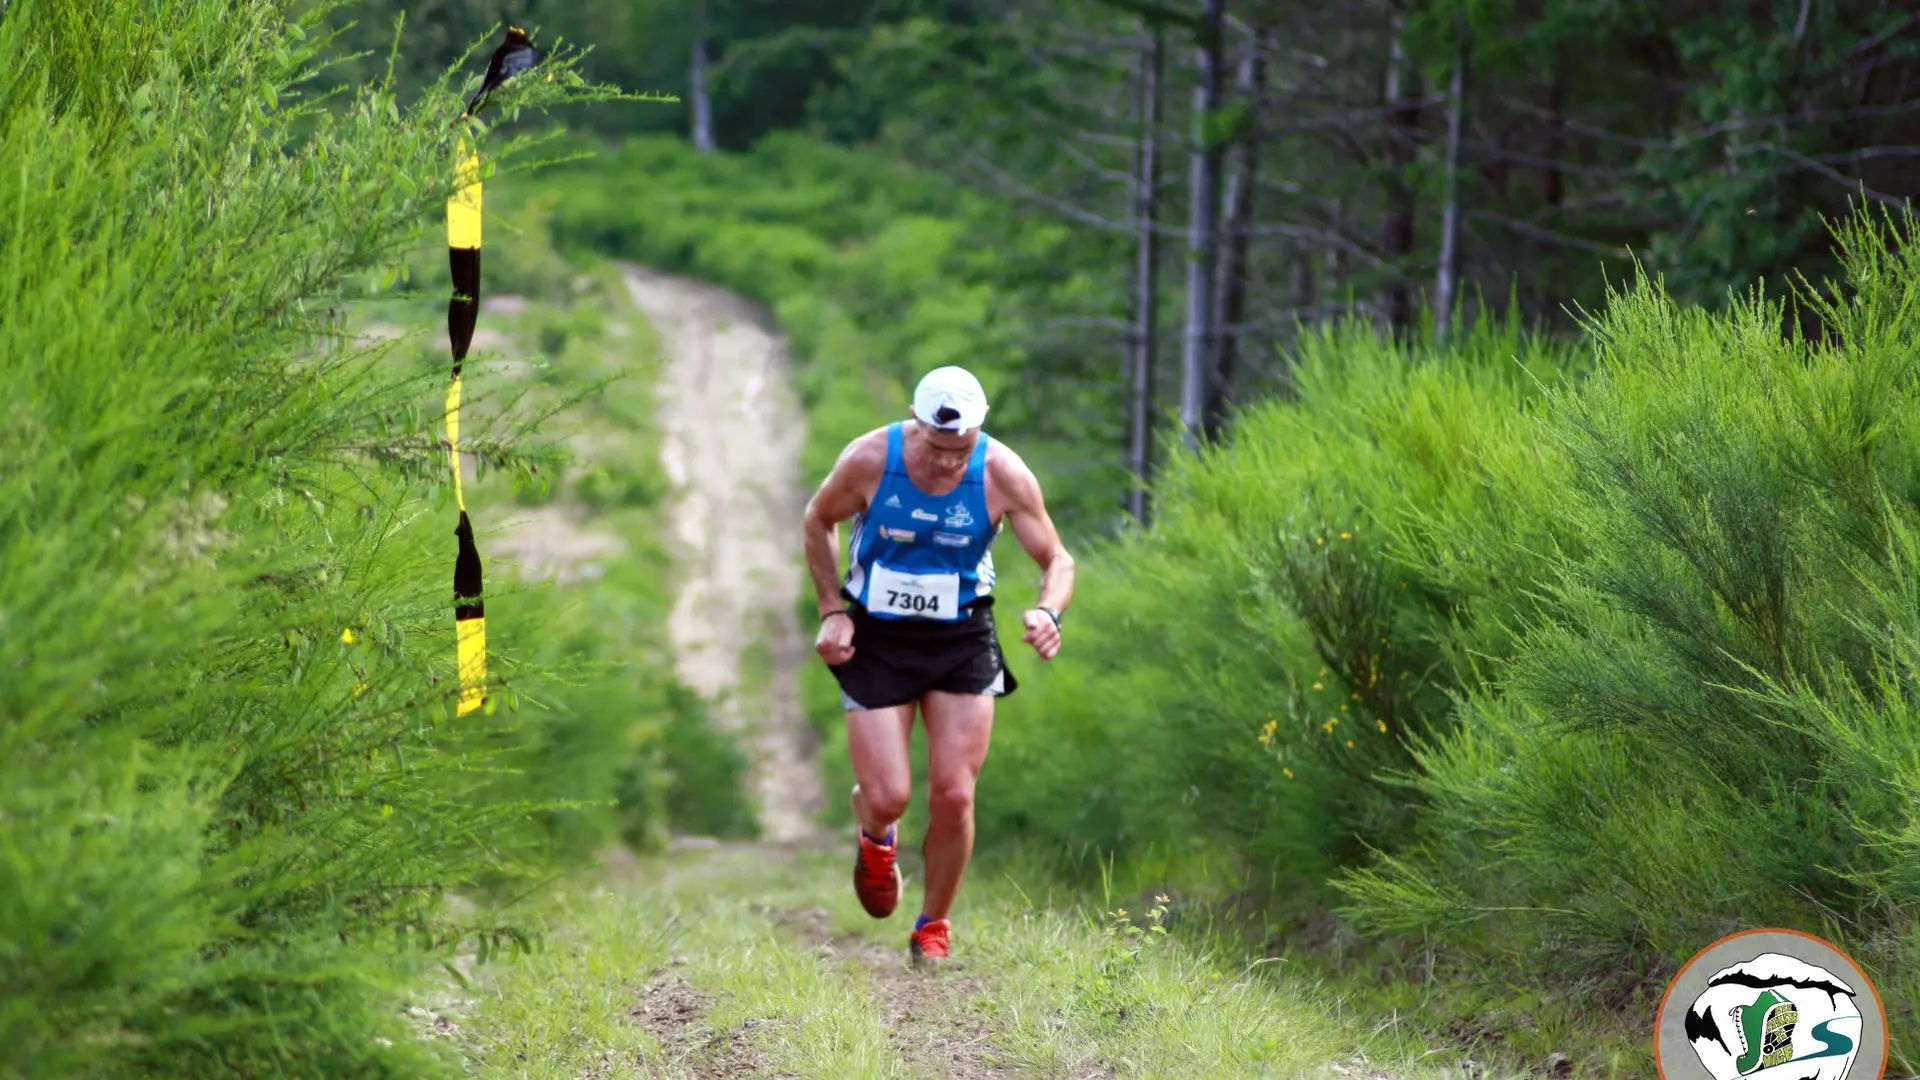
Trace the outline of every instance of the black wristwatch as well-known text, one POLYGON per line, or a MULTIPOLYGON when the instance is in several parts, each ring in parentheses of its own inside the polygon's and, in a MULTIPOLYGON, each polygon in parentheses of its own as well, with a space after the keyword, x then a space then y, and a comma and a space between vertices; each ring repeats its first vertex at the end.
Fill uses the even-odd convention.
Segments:
POLYGON ((1060 629, 1062 619, 1059 613, 1047 607, 1036 605, 1034 610, 1038 610, 1048 615, 1053 622, 1057 631, 1060 629))

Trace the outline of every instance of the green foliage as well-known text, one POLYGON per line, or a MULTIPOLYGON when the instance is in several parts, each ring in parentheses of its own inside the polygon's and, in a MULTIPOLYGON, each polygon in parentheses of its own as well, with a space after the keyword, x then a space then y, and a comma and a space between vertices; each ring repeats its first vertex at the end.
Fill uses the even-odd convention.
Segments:
MULTIPOLYGON (((1051 478, 1049 497, 1063 521, 1105 527, 1122 485, 1117 451, 1110 462, 1087 461, 1087 414, 1104 393, 1059 379, 1048 358, 1025 345, 1005 281, 1054 253, 1066 236, 1061 229, 1033 229, 1008 246, 996 247, 1003 216, 995 204, 876 156, 794 136, 776 136, 745 154, 699 155, 678 141, 633 137, 582 165, 550 173, 553 235, 566 251, 583 249, 715 281, 764 303, 788 337, 796 362, 795 380, 809 419, 802 473, 812 481, 824 476, 848 440, 905 412, 912 385, 926 369, 961 362, 978 374, 994 402, 993 430, 1051 478)), ((1070 273, 1028 296, 1082 287, 1070 273)))
POLYGON ((1141 851, 1206 835, 1252 857, 1258 879, 1282 869, 1291 883, 1312 882, 1404 832, 1416 802, 1385 776, 1410 766, 1414 746, 1451 725, 1451 696, 1473 677, 1472 654, 1506 648, 1501 628, 1464 602, 1468 567, 1446 561, 1421 574, 1393 557, 1397 534, 1437 505, 1484 505, 1499 492, 1486 470, 1496 466, 1526 475, 1533 464, 1497 442, 1508 421, 1567 361, 1552 346, 1518 329, 1484 321, 1442 364, 1430 364, 1354 324, 1308 336, 1297 362, 1299 400, 1248 409, 1237 422, 1232 446, 1173 464, 1157 489, 1160 512, 1152 532, 1130 534, 1086 557, 1070 622, 1070 656, 1035 670, 1025 689, 1007 701, 980 799, 983 835, 1040 839, 1068 850, 1141 851), (1473 650, 1457 666, 1448 658, 1456 625, 1473 650))
MULTIPOLYGON (((485 320, 508 337, 506 346, 478 350, 468 367, 474 415, 523 425, 533 415, 581 449, 580 459, 544 464, 534 483, 469 485, 478 520, 508 532, 536 505, 560 517, 543 528, 577 529, 612 540, 615 548, 568 582, 513 583, 503 610, 544 632, 525 636, 540 643, 542 661, 559 676, 527 711, 516 733, 525 742, 496 788, 498 798, 540 801, 549 808, 535 815, 544 858, 568 861, 618 841, 643 849, 657 847, 674 831, 723 836, 751 835, 755 824, 741 787, 746 757, 732 739, 713 728, 698 697, 677 681, 665 627, 672 604, 673 563, 665 545, 664 501, 670 487, 660 460, 652 386, 658 374, 658 344, 633 310, 620 277, 593 258, 577 263, 561 259, 549 244, 550 193, 517 177, 488 190, 488 208, 502 235, 513 237, 507 255, 552 271, 526 275, 539 300, 522 293, 485 320)), ((430 281, 445 252, 431 245, 411 254, 405 277, 415 285, 430 281)), ((366 307, 404 313, 447 287, 436 283, 416 295, 399 290, 366 307)), ((422 344, 422 361, 439 364, 431 342, 422 344)))
POLYGON ((1861 214, 1839 231, 1849 279, 1807 302, 1828 334, 1812 342, 1781 336, 1786 306, 1754 293, 1718 316, 1679 306, 1651 281, 1619 293, 1591 328, 1603 362, 1589 385, 1557 394, 1535 437, 1565 456, 1572 479, 1531 510, 1563 519, 1584 542, 1580 559, 1554 558, 1536 584, 1555 609, 1526 632, 1501 688, 1473 694, 1464 705, 1459 735, 1421 754, 1420 790, 1434 801, 1412 859, 1354 877, 1355 912, 1378 925, 1449 924, 1459 945, 1573 968, 1662 971, 1723 932, 1760 923, 1803 927, 1849 943, 1881 978, 1899 1016, 1916 1003, 1897 973, 1910 965, 1913 881, 1909 835, 1920 788, 1908 766, 1920 742, 1910 718, 1914 661, 1912 383, 1916 246, 1910 217, 1893 229, 1861 214))
POLYGON ((811 118, 835 136, 856 141, 872 133, 889 98, 851 85, 837 73, 836 59, 853 51, 879 20, 938 13, 965 24, 978 16, 949 0, 794 0, 773 4, 750 0, 348 0, 331 18, 345 49, 357 55, 335 77, 364 81, 384 72, 396 26, 404 17, 397 76, 406 96, 461 57, 471 44, 508 23, 529 28, 538 44, 586 45, 580 70, 591 79, 677 98, 670 108, 561 110, 569 127, 606 133, 688 131, 691 125, 690 50, 704 24, 709 62, 707 81, 718 144, 733 149, 746 148, 772 132, 795 129, 811 118))
POLYGON ((1152 1004, 1142 985, 1143 953, 1163 943, 1167 933, 1168 896, 1159 895, 1145 915, 1145 924, 1138 922, 1122 907, 1110 911, 1099 928, 1099 960, 1097 968, 1082 974, 1077 989, 1081 1004, 1110 1032, 1124 1028, 1129 1020, 1138 1023, 1142 1011, 1152 1004))
MULTIPOLYGON (((0 230, 0 392, 9 403, 0 454, 0 892, 0 1077, 425 1076, 439 1069, 397 1026, 392 991, 428 954, 498 927, 449 915, 437 902, 446 889, 517 873, 528 805, 490 800, 485 788, 517 747, 515 703, 540 677, 506 611, 498 632, 492 708, 455 721, 451 597, 452 521, 435 427, 419 407, 443 393, 445 366, 397 372, 339 335, 338 312, 417 227, 435 221, 453 180, 456 95, 438 83, 403 113, 383 86, 363 87, 329 110, 302 99, 300 75, 318 61, 317 14, 284 4, 159 0, 77 5, 29 0, 0 17, 0 144, 10 165, 0 183, 9 226, 0 230)), ((502 100, 528 106, 589 98, 561 56, 502 100)), ((482 430, 484 458, 509 469, 526 459, 482 430)), ((489 145, 494 158, 514 159, 527 140, 489 145)))
POLYGON ((1356 329, 1311 335, 1299 363, 1301 399, 1248 410, 1229 445, 1182 464, 1161 482, 1158 524, 1086 556, 1065 661, 1037 672, 1007 705, 980 797, 982 834, 1107 853, 1217 843, 1248 859, 1254 884, 1333 899, 1364 930, 1423 935, 1473 964, 1622 1001, 1722 934, 1754 925, 1798 926, 1840 941, 1875 974, 1898 1032, 1913 1012, 1914 827, 1920 802, 1913 680, 1920 656, 1913 366, 1920 259, 1911 217, 1891 224, 1863 213, 1838 228, 1848 280, 1802 289, 1796 306, 1754 292, 1717 313, 1683 305, 1643 276, 1589 320, 1592 360, 1483 321, 1462 350, 1416 356, 1356 329), (1806 315, 1825 329, 1813 340, 1782 332, 1806 315))

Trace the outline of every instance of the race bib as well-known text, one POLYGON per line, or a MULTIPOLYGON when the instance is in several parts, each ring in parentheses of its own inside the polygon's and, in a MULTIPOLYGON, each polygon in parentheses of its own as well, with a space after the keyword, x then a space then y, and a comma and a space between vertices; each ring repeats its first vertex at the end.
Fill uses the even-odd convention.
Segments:
POLYGON ((877 564, 871 570, 867 607, 870 612, 919 618, 949 620, 957 618, 960 578, 957 573, 905 573, 877 564))

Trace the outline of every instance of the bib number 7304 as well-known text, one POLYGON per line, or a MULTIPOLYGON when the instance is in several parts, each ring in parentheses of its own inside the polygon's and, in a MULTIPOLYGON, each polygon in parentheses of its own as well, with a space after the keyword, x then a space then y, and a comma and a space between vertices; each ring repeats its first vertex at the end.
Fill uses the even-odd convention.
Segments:
POLYGON ((951 620, 958 616, 959 574, 953 573, 913 574, 877 565, 873 569, 868 596, 868 610, 882 614, 929 619, 951 620))

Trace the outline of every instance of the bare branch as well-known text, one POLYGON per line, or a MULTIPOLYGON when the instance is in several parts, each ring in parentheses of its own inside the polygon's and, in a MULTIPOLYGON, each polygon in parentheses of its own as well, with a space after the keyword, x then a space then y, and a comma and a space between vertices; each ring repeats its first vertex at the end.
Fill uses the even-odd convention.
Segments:
POLYGON ((1475 210, 1468 213, 1470 218, 1495 224, 1561 245, 1580 249, 1618 258, 1628 258, 1632 255, 1626 247, 1603 244, 1547 228, 1526 220, 1482 210, 1475 210))
POLYGON ((1080 317, 1065 317, 1027 324, 1021 324, 1016 327, 1017 332, 1037 336, 1065 330, 1097 330, 1107 332, 1126 332, 1132 328, 1127 321, 1116 317, 1100 316, 1084 316, 1080 317))
POLYGON ((1755 148, 1771 149, 1788 159, 1798 162, 1806 169, 1853 189, 1865 196, 1883 204, 1895 207, 1905 207, 1909 200, 1867 188, 1859 178, 1850 177, 1817 160, 1791 148, 1768 142, 1755 143, 1755 148))
POLYGON ((1014 178, 988 161, 977 152, 968 152, 967 164, 976 169, 1001 189, 1003 194, 1039 205, 1067 219, 1086 226, 1104 231, 1130 233, 1134 230, 1130 223, 1106 218, 1044 192, 1014 178))
POLYGON ((1920 20, 1920 13, 1916 13, 1894 23, 1881 31, 1857 44, 1840 58, 1843 63, 1883 43, 1920 20))
POLYGON ((1300 240, 1310 240, 1321 244, 1323 248, 1337 249, 1357 257, 1377 269, 1389 269, 1389 264, 1374 252, 1335 232, 1294 224, 1269 224, 1250 227, 1247 231, 1248 236, 1277 236, 1300 240))
POLYGON ((1553 169, 1566 173, 1610 180, 1626 180, 1638 175, 1639 170, 1630 166, 1611 167, 1587 165, 1579 162, 1545 157, 1507 148, 1480 139, 1470 139, 1464 141, 1476 150, 1476 157, 1482 160, 1504 161, 1553 169))
POLYGON ((1812 155, 1812 159, 1824 163, 1837 165, 1888 157, 1920 157, 1920 146, 1900 146, 1885 145, 1866 147, 1843 153, 1812 155))
POLYGON ((1920 99, 1889 106, 1871 106, 1806 113, 1776 114, 1766 116, 1729 119, 1666 139, 1637 137, 1611 131, 1549 110, 1522 99, 1507 98, 1504 103, 1509 107, 1537 118, 1557 121, 1569 130, 1605 141, 1646 150, 1674 150, 1727 133, 1771 126, 1796 126, 1907 114, 1920 111, 1920 99))
POLYGON ((1095 0, 1100 4, 1118 9, 1158 24, 1176 26, 1189 30, 1197 36, 1202 32, 1201 20, 1198 14, 1184 11, 1153 0, 1095 0))

